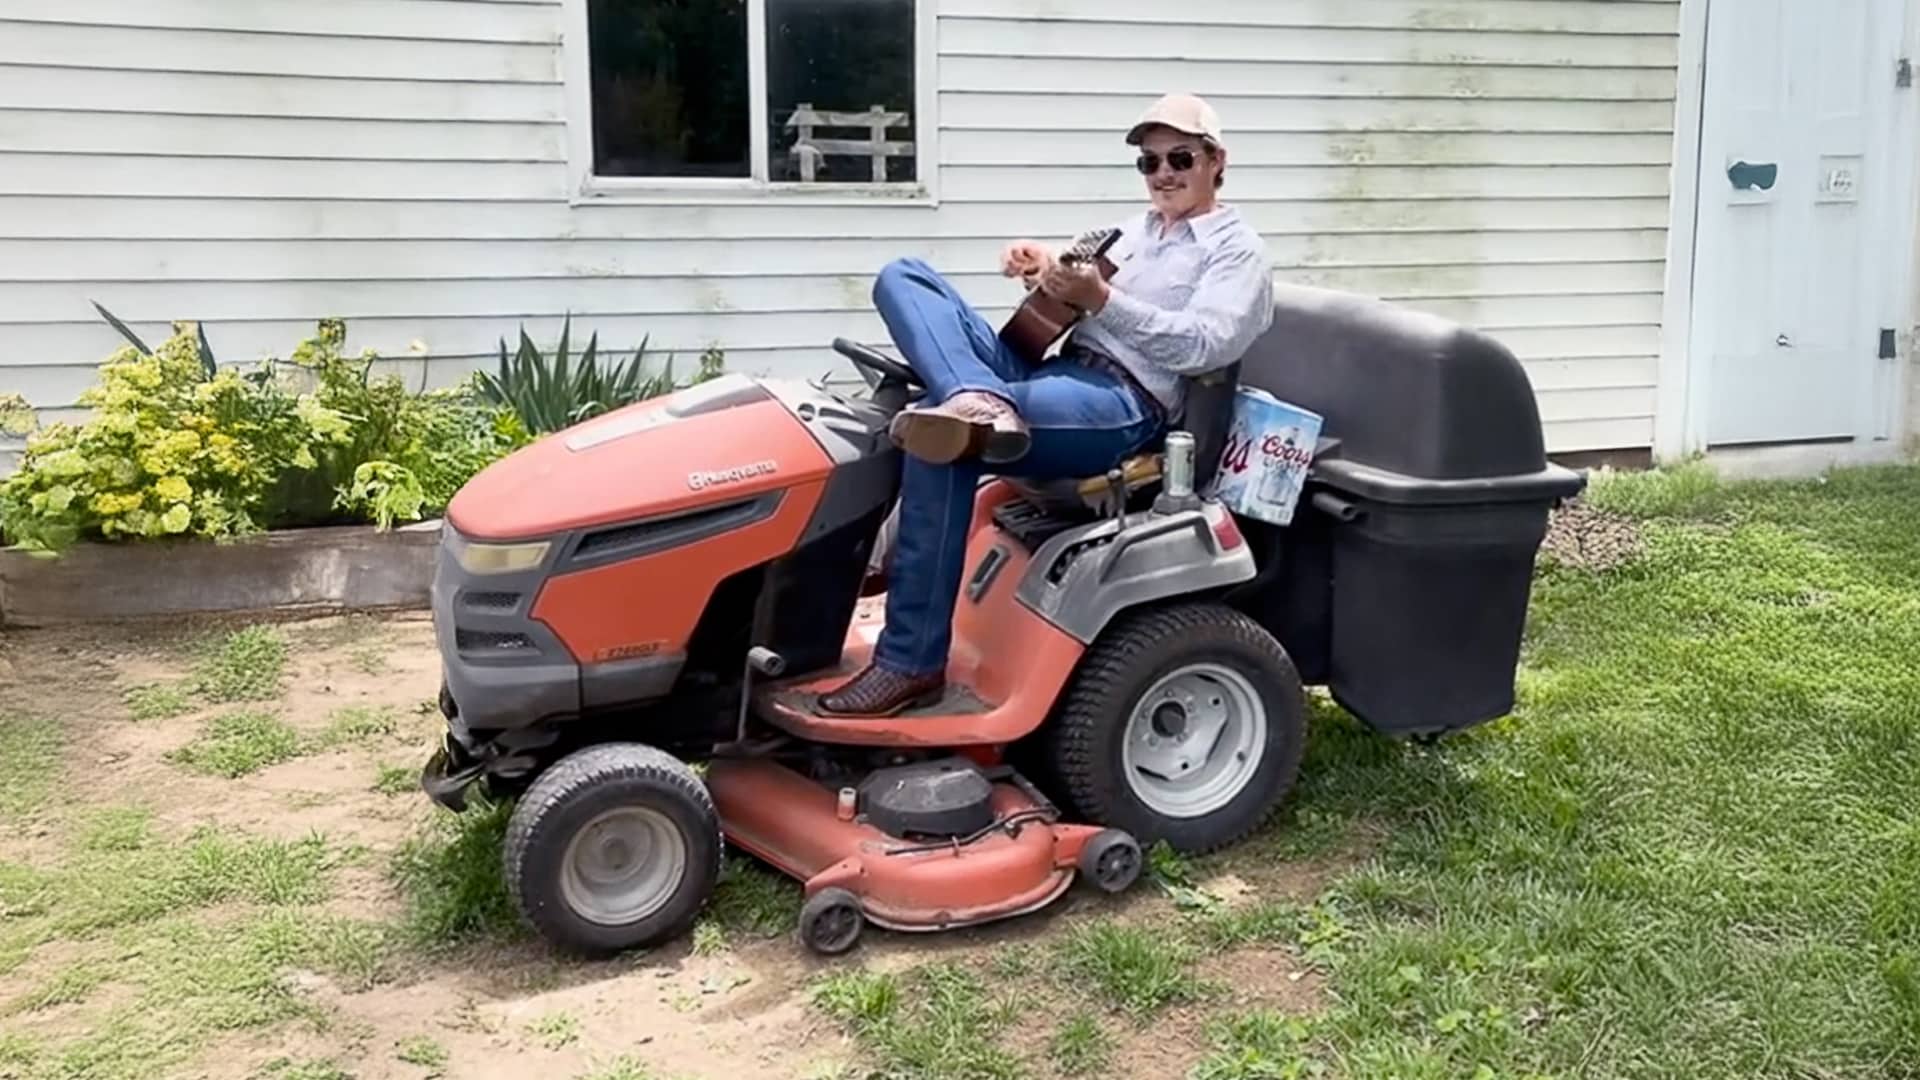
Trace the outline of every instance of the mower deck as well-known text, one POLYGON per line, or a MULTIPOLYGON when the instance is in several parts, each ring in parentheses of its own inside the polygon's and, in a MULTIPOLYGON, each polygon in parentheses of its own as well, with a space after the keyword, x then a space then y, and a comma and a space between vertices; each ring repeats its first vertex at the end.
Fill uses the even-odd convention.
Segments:
POLYGON ((842 794, 767 760, 724 760, 712 762, 706 777, 728 841, 803 882, 807 897, 841 888, 857 897, 863 917, 879 926, 902 931, 934 931, 988 922, 1031 912, 1049 904, 1071 885, 1087 842, 1105 830, 1094 826, 1059 824, 1054 811, 1005 780, 994 783, 991 803, 995 823, 974 836, 921 840, 889 836, 855 812, 851 793, 842 794))

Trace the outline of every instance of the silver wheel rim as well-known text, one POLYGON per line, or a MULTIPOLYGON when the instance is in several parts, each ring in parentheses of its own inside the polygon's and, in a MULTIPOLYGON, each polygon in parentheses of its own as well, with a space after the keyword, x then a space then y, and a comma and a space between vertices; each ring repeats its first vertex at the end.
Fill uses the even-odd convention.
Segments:
POLYGON ((561 874, 562 893, 569 907, 581 917, 600 925, 621 926, 646 918, 664 906, 679 887, 687 870, 687 846, 676 825, 661 811, 643 807, 624 807, 604 811, 573 835, 563 858, 561 874))
POLYGON ((1257 772, 1268 740, 1267 714, 1260 696, 1246 677, 1223 664, 1199 663, 1182 667, 1156 682, 1137 702, 1128 721, 1123 744, 1123 767, 1127 784, 1135 797, 1156 813, 1173 818, 1196 818, 1218 811, 1238 797, 1257 772))

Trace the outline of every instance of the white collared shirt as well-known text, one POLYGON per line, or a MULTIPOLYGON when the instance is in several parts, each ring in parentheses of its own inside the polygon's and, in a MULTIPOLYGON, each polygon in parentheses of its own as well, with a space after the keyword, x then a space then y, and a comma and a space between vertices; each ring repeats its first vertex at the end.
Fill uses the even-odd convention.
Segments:
POLYGON ((1068 343, 1100 352, 1122 365, 1168 409, 1168 416, 1179 416, 1183 397, 1182 379, 1220 369, 1234 363, 1271 324, 1274 306, 1272 269, 1263 238, 1230 206, 1223 206, 1177 223, 1162 236, 1160 212, 1151 209, 1118 225, 1123 235, 1107 252, 1117 268, 1107 306, 1075 327, 1068 343))

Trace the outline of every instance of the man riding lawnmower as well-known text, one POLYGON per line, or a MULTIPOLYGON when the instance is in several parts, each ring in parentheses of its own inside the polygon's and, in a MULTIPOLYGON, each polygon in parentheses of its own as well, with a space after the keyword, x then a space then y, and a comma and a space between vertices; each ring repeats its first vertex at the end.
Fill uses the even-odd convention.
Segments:
POLYGON ((1215 196, 1227 158, 1212 111, 1193 97, 1168 97, 1132 130, 1153 208, 1054 257, 1025 241, 1007 249, 1004 269, 1031 285, 1019 311, 997 334, 923 263, 897 262, 880 274, 875 300, 907 364, 843 339, 834 344, 868 379, 866 395, 735 374, 604 415, 528 446, 477 475, 448 506, 433 597, 448 732, 422 777, 433 799, 459 811, 472 785, 515 803, 502 854, 507 886, 525 917, 554 943, 591 954, 654 944, 684 933, 713 892, 725 846, 750 854, 804 883, 799 936, 825 954, 849 949, 867 923, 913 932, 971 925, 1041 909, 1080 879, 1113 893, 1137 879, 1145 843, 1214 851, 1258 828, 1292 786, 1305 740, 1303 684, 1320 684, 1361 721, 1389 735, 1431 735, 1495 719, 1510 709, 1532 565, 1552 503, 1579 490, 1582 478, 1546 462, 1538 410, 1523 368, 1497 341, 1442 320, 1336 292, 1274 286, 1256 234, 1215 196), (1293 516, 1280 522, 1210 495, 1209 479, 1312 452, 1293 516), (1237 399, 1279 399, 1324 418, 1318 443, 1256 432, 1222 453, 1237 399), (897 505, 900 519, 883 597, 865 597, 876 536, 897 505))
POLYGON ((1155 441, 1183 419, 1185 378, 1217 371, 1235 362, 1272 321, 1274 280, 1262 239, 1233 208, 1218 204, 1228 158, 1218 117, 1209 103, 1189 95, 1168 95, 1152 106, 1126 136, 1142 149, 1137 164, 1145 179, 1152 207, 1124 224, 1109 257, 1118 267, 1111 283, 1092 267, 1064 265, 1037 242, 1019 241, 1007 247, 1001 269, 1084 314, 1056 360, 1036 365, 1020 355, 932 267, 905 259, 883 269, 874 290, 876 305, 906 362, 927 389, 925 404, 896 415, 892 435, 906 453, 885 623, 868 669, 820 701, 821 712, 845 716, 887 716, 937 700, 945 688, 952 613, 960 585, 972 503, 982 472, 1043 479, 1101 475, 1155 441))

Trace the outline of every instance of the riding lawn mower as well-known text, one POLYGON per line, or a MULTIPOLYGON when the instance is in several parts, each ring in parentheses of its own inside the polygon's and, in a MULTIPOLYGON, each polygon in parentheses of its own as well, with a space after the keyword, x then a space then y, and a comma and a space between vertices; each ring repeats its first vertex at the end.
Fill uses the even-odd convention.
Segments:
POLYGON ((502 855, 508 889, 529 923, 559 947, 592 955, 657 944, 684 934, 714 890, 724 855, 741 851, 804 883, 799 937, 826 955, 852 948, 866 925, 930 932, 1016 916, 1048 906, 1079 880, 1113 894, 1140 876, 1145 845, 1208 853, 1235 843, 1266 822, 1294 786, 1306 737, 1304 686, 1317 686, 1382 737, 1438 737, 1509 713, 1534 561, 1552 506, 1582 489, 1583 477, 1547 461, 1533 389, 1514 355, 1485 334, 1373 299, 1282 285, 1272 328, 1230 369, 1190 383, 1181 431, 1107 475, 1044 484, 992 477, 977 489, 945 697, 892 718, 823 716, 815 701, 864 666, 881 624, 885 597, 864 589, 873 543, 897 496, 902 465, 887 422, 921 391, 909 367, 853 341, 834 344, 864 375, 863 392, 732 374, 594 418, 534 443, 474 476, 448 507, 432 596, 447 732, 421 779, 434 801, 460 812, 472 787, 514 804, 502 855), (1238 515, 1207 495, 1240 386, 1256 387, 1324 418, 1298 511, 1285 527, 1238 515))

